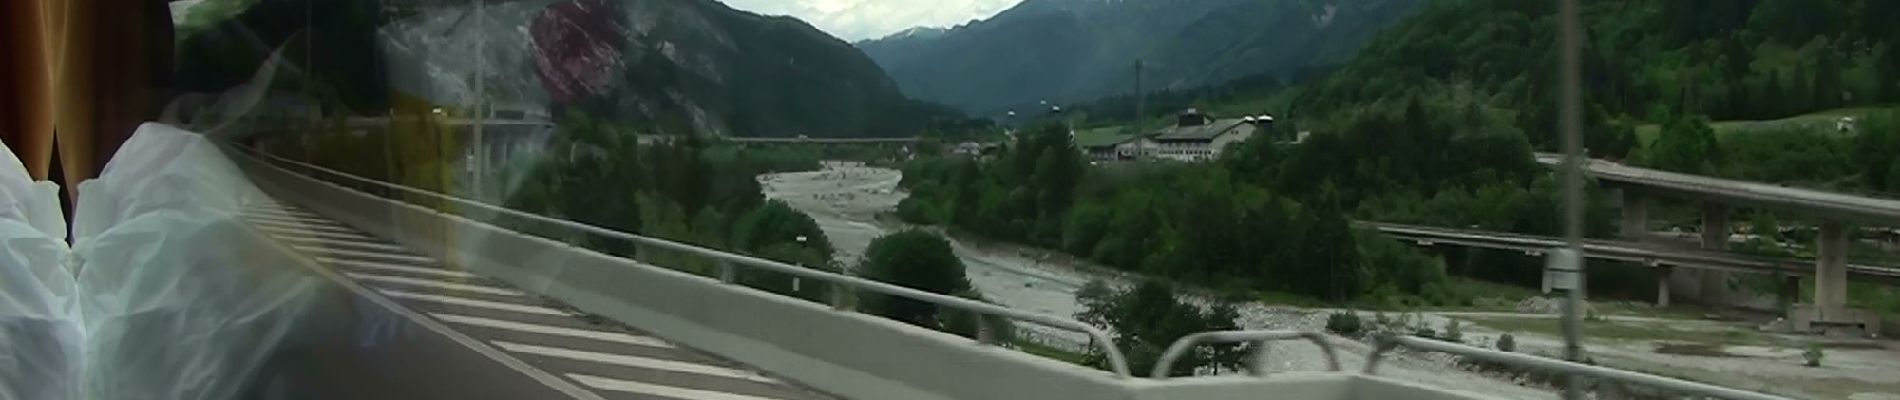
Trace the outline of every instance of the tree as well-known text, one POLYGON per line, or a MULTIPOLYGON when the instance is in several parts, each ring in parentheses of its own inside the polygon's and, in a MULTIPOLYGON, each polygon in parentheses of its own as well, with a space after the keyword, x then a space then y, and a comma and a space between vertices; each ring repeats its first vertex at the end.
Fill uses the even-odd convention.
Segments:
POLYGON ((1721 56, 1721 84, 1726 88, 1723 115, 1731 119, 1741 118, 1749 113, 1749 88, 1746 81, 1753 59, 1752 55, 1740 33, 1726 35, 1718 45, 1721 56))
POLYGON ((1403 303, 1424 304, 1443 304, 1455 300, 1447 287, 1449 280, 1444 263, 1392 238, 1371 230, 1354 230, 1359 256, 1363 258, 1367 276, 1367 292, 1374 294, 1370 300, 1395 305, 1403 303), (1412 302, 1407 299, 1419 299, 1423 302, 1412 302))
MULTIPOLYGON (((637 195, 650 184, 648 167, 634 134, 621 126, 596 120, 581 111, 570 111, 564 115, 552 143, 548 147, 562 153, 548 157, 532 169, 522 188, 516 190, 506 202, 510 207, 534 213, 562 218, 625 232, 641 232, 646 223, 642 221, 637 195)), ((634 249, 628 242, 600 237, 577 238, 587 247, 615 254, 631 254, 634 249)), ((528 223, 527 231, 545 231, 546 227, 528 223)))
POLYGON ((1841 74, 1838 56, 1831 48, 1825 46, 1820 48, 1816 57, 1816 65, 1814 70, 1812 102, 1811 107, 1815 109, 1831 109, 1839 106, 1842 98, 1842 89, 1841 74))
MULTIPOLYGON (((1238 313, 1232 304, 1221 302, 1205 308, 1180 300, 1172 287, 1159 281, 1150 280, 1141 283, 1131 290, 1117 291, 1100 281, 1093 281, 1077 292, 1077 299, 1085 309, 1076 315, 1077 319, 1111 332, 1115 343, 1124 353, 1132 371, 1144 372, 1152 370, 1166 348, 1181 337, 1198 332, 1235 330, 1238 313)), ((1172 376, 1192 375, 1202 371, 1235 370, 1241 368, 1246 346, 1239 344, 1199 345, 1183 359, 1176 362, 1170 370, 1172 376)), ((1105 357, 1096 350, 1091 350, 1090 359, 1094 365, 1105 365, 1105 357)))
POLYGON ((1593 105, 1585 115, 1585 126, 1586 132, 1585 145, 1589 152, 1591 157, 1613 159, 1622 159, 1636 146, 1634 128, 1620 121, 1611 118, 1603 108, 1593 105))
POLYGON ((1757 103, 1757 113, 1761 116, 1770 117, 1782 115, 1787 108, 1784 103, 1786 95, 1781 82, 1781 74, 1779 70, 1770 72, 1765 86, 1760 94, 1761 98, 1757 103))
POLYGON ((1887 191, 1895 191, 1896 189, 1900 189, 1900 158, 1895 158, 1895 160, 1887 171, 1885 185, 1878 188, 1887 191))
MULTIPOLYGON (((824 232, 811 217, 792 208, 783 201, 773 200, 741 217, 733 226, 730 247, 736 251, 802 267, 827 271, 837 270, 833 263, 834 250, 824 232)), ((822 301, 831 288, 819 282, 802 282, 784 274, 742 268, 737 275, 739 283, 754 288, 815 301, 822 301)))
POLYGON ((1304 202, 1308 207, 1292 216, 1287 232, 1282 239, 1288 242, 1278 245, 1279 254, 1255 261, 1264 264, 1265 275, 1278 289, 1326 300, 1348 300, 1359 296, 1365 282, 1365 275, 1358 258, 1356 243, 1340 205, 1343 202, 1331 182, 1325 182, 1314 199, 1304 202))
MULTIPOLYGON (((971 285, 967 279, 963 263, 956 257, 952 248, 946 240, 927 231, 911 229, 877 238, 868 247, 860 268, 864 277, 875 280, 934 293, 952 295, 971 291, 971 285)), ((862 308, 865 312, 933 329, 944 329, 944 318, 935 304, 896 296, 874 295, 865 298, 862 308)))
POLYGON ((1790 85, 1784 93, 1784 113, 1795 114, 1812 110, 1815 102, 1813 98, 1815 84, 1814 79, 1815 75, 1808 63, 1796 63, 1790 85))
MULTIPOLYGON (((1900 51, 1900 43, 1889 43, 1879 52, 1880 56, 1874 63, 1874 69, 1876 78, 1874 84, 1875 101, 1887 102, 1900 101, 1900 55, 1894 54, 1900 51)), ((1883 4, 1900 4, 1889 2, 1879 2, 1883 4)))
POLYGON ((814 250, 828 260, 833 254, 833 248, 824 232, 810 216, 798 211, 783 201, 773 200, 741 217, 733 226, 731 245, 734 249, 744 252, 755 252, 774 244, 793 244, 814 250))
MULTIPOLYGON (((737 270, 737 282, 742 285, 770 292, 816 302, 824 302, 833 288, 831 284, 800 279, 781 273, 744 268, 737 270)), ((831 272, 839 271, 830 258, 818 249, 795 243, 777 243, 752 251, 753 255, 771 260, 798 265, 805 268, 831 272)))
POLYGON ((1794 43, 1824 32, 1835 21, 1840 21, 1835 17, 1834 1, 1783 0, 1763 0, 1754 10, 1749 19, 1747 25, 1750 30, 1765 33, 1778 40, 1788 43, 1794 43))
POLYGON ((1891 174, 1892 166, 1900 156, 1900 124, 1900 114, 1890 112, 1867 117, 1858 128, 1859 133, 1854 139, 1851 157, 1866 184, 1871 187, 1892 190, 1897 188, 1889 185, 1895 180, 1891 174))
POLYGON ((1706 116, 1686 116, 1673 121, 1665 128, 1663 133, 1651 146, 1645 160, 1650 166, 1671 171, 1696 174, 1708 174, 1720 158, 1720 150, 1706 116))

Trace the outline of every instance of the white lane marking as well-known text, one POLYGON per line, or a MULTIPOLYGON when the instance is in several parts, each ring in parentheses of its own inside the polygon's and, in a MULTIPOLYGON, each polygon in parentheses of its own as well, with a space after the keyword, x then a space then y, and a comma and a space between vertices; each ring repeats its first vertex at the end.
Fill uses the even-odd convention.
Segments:
POLYGON ((392 259, 406 261, 419 264, 430 265, 436 264, 434 260, 426 257, 403 254, 368 252, 355 251, 351 250, 322 247, 297 245, 293 244, 293 248, 300 251, 359 257, 368 257, 382 259, 392 259))
POLYGON ((317 238, 356 243, 390 245, 381 239, 370 237, 360 233, 315 229, 305 226, 297 226, 263 223, 257 220, 250 221, 255 227, 278 236, 292 236, 300 238, 317 238))
POLYGON ((289 220, 306 221, 316 223, 325 223, 338 225, 342 225, 341 223, 316 214, 304 212, 288 212, 253 208, 240 211, 246 216, 267 217, 289 220))
POLYGON ((407 249, 397 245, 378 242, 343 240, 319 237, 306 237, 300 236, 284 235, 279 238, 286 241, 315 243, 325 245, 369 248, 386 251, 396 251, 398 252, 407 251, 407 249))
POLYGON ((560 358, 646 369, 670 371, 728 378, 740 379, 776 385, 777 381, 754 372, 730 368, 701 364, 635 356, 565 349, 561 348, 514 343, 505 341, 491 341, 498 347, 510 352, 532 354, 560 358))
POLYGON ((354 260, 319 256, 314 258, 319 261, 325 263, 389 271, 417 273, 460 278, 471 278, 477 275, 461 271, 441 268, 409 266, 368 261, 354 260))
POLYGON ((498 347, 509 352, 522 353, 646 369, 661 370, 747 380, 775 385, 778 381, 750 371, 702 364, 634 356, 575 350, 502 341, 491 341, 498 347))
POLYGON ((397 290, 376 289, 377 291, 391 297, 447 304, 482 308, 505 311, 544 315, 563 316, 570 316, 566 312, 550 308, 537 306, 506 303, 446 296, 416 293, 397 290))
POLYGON ((379 275, 353 272, 345 272, 344 274, 354 279, 392 283, 477 293, 507 296, 523 296, 524 293, 501 288, 439 281, 407 277, 379 275))
POLYGON ((359 242, 382 243, 382 240, 365 236, 324 232, 307 230, 293 230, 266 225, 252 225, 274 236, 281 237, 314 238, 320 238, 334 240, 359 242))
POLYGON ((328 220, 309 219, 277 215, 254 213, 246 213, 242 216, 251 220, 255 220, 279 223, 280 224, 296 224, 302 226, 307 226, 320 227, 334 229, 351 229, 350 226, 328 220))
POLYGON ((344 226, 284 219, 273 217, 253 216, 246 216, 252 223, 284 227, 289 228, 302 229, 351 234, 358 234, 356 230, 344 226))
POLYGON ((316 223, 329 223, 338 224, 336 222, 324 217, 318 215, 305 212, 294 212, 270 211, 259 209, 251 209, 242 211, 245 215, 270 217, 316 223))
POLYGON ((430 315, 447 322, 459 324, 509 330, 530 333, 563 336, 586 339, 590 339, 657 348, 675 348, 673 344, 654 338, 623 333, 598 331, 532 324, 461 315, 441 313, 431 313, 430 315))
POLYGON ((769 398, 698 389, 693 389, 606 378, 588 375, 570 373, 564 375, 586 386, 598 389, 631 393, 662 396, 680 399, 709 400, 773 400, 769 398))
POLYGON ((292 228, 273 225, 253 224, 258 228, 272 234, 285 236, 318 237, 340 240, 367 241, 381 241, 379 239, 354 233, 343 233, 312 230, 300 228, 292 228))
POLYGON ((290 213, 310 213, 310 212, 298 206, 282 204, 253 204, 244 208, 255 210, 266 210, 290 213))
POLYGON ((260 213, 252 213, 248 212, 241 215, 246 219, 257 220, 282 224, 292 224, 302 226, 307 226, 324 228, 329 229, 353 230, 353 227, 335 221, 324 219, 312 219, 279 215, 260 213))

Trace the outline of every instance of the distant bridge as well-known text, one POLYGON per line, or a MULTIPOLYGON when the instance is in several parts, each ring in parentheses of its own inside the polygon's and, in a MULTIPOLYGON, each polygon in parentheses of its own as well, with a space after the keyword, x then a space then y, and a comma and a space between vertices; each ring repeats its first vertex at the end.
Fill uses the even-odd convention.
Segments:
MULTIPOLYGON (((1786 209, 1830 219, 1862 221, 1873 220, 1900 224, 1900 200, 1879 198, 1791 187, 1779 185, 1726 179, 1642 168, 1604 160, 1589 160, 1585 165, 1585 172, 1601 181, 1627 188, 1639 188, 1646 192, 1739 205, 1786 209)), ((1539 153, 1535 156, 1539 163, 1552 166, 1562 165, 1562 155, 1539 153)))
MULTIPOLYGON (((1795 308, 1789 316, 1797 330, 1806 330, 1812 324, 1878 326, 1877 314, 1847 306, 1848 276, 1852 269, 1846 262, 1849 238, 1845 228, 1848 222, 1900 223, 1900 200, 1887 199, 1680 173, 1637 167, 1605 160, 1585 159, 1580 169, 1611 190, 1615 201, 1622 206, 1621 229, 1624 237, 1636 238, 1647 232, 1648 196, 1664 196, 1702 203, 1702 249, 1721 250, 1727 246, 1730 227, 1728 216, 1731 207, 1740 206, 1784 210, 1819 219, 1819 232, 1815 245, 1817 257, 1814 261, 1814 303, 1795 308)), ((1720 297, 1729 280, 1725 273, 1703 273, 1701 288, 1713 288, 1714 297, 1720 297)), ((1564 166, 1565 160, 1563 155, 1541 153, 1534 155, 1538 163, 1554 167, 1564 166)))
POLYGON ((784 138, 738 137, 729 137, 725 140, 743 144, 826 144, 837 145, 860 144, 912 144, 920 142, 921 138, 913 137, 889 138, 810 138, 806 137, 784 138))
MULTIPOLYGON (((1582 256, 1590 258, 1630 262, 1657 269, 1657 305, 1669 306, 1671 295, 1670 283, 1672 268, 1677 267, 1705 270, 1755 273, 1783 277, 1776 294, 1785 312, 1793 312, 1799 300, 1799 277, 1816 275, 1815 259, 1756 257, 1723 252, 1668 248, 1664 246, 1612 240, 1586 240, 1581 244, 1582 256)), ((1422 246, 1446 245, 1522 252, 1529 256, 1542 256, 1548 251, 1566 246, 1563 238, 1382 223, 1358 223, 1390 236, 1422 246)), ((1877 282, 1890 285, 1900 284, 1900 268, 1874 265, 1845 264, 1844 275, 1853 276, 1856 281, 1877 282)), ((1852 322, 1871 332, 1878 332, 1878 319, 1866 320, 1857 315, 1852 322)), ((1698 291, 1708 291, 1705 286, 1697 286, 1698 291)), ((1808 328, 1796 327, 1800 331, 1808 328)))
MULTIPOLYGON (((1757 257, 1724 252, 1671 248, 1661 245, 1615 240, 1585 240, 1582 247, 1586 257, 1636 263, 1650 267, 1678 267, 1790 276, 1811 276, 1816 272, 1812 267, 1814 260, 1810 258, 1791 258, 1757 257)), ((1362 222, 1358 225, 1373 228, 1384 234, 1423 246, 1448 245, 1522 252, 1531 256, 1540 256, 1552 249, 1564 246, 1563 238, 1542 236, 1385 223, 1362 222)), ((1877 281, 1889 284, 1900 284, 1900 268, 1874 265, 1849 264, 1848 273, 1858 279, 1877 281)))

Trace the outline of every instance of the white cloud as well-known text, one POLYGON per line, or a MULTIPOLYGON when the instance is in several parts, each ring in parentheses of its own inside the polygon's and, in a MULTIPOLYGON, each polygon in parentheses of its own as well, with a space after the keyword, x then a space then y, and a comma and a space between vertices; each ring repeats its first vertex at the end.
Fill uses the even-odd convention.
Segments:
POLYGON ((849 41, 854 41, 880 37, 906 29, 919 26, 948 27, 976 19, 989 17, 1016 4, 1022 0, 722 0, 732 7, 768 15, 787 15, 799 18, 833 35, 849 41))

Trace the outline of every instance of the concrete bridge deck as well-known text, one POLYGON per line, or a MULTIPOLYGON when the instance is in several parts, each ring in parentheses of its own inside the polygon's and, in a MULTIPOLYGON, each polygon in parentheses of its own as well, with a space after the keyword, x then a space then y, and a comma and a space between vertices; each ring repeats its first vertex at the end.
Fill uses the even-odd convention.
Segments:
MULTIPOLYGON (((1753 182, 1671 172, 1631 166, 1606 160, 1590 160, 1585 165, 1586 173, 1602 181, 1641 188, 1646 191, 1661 192, 1726 203, 1795 210, 1805 214, 1859 220, 1870 219, 1890 223, 1900 223, 1900 200, 1871 197, 1753 182)), ((1540 153, 1535 156, 1539 163, 1552 166, 1562 165, 1563 155, 1540 153)))

